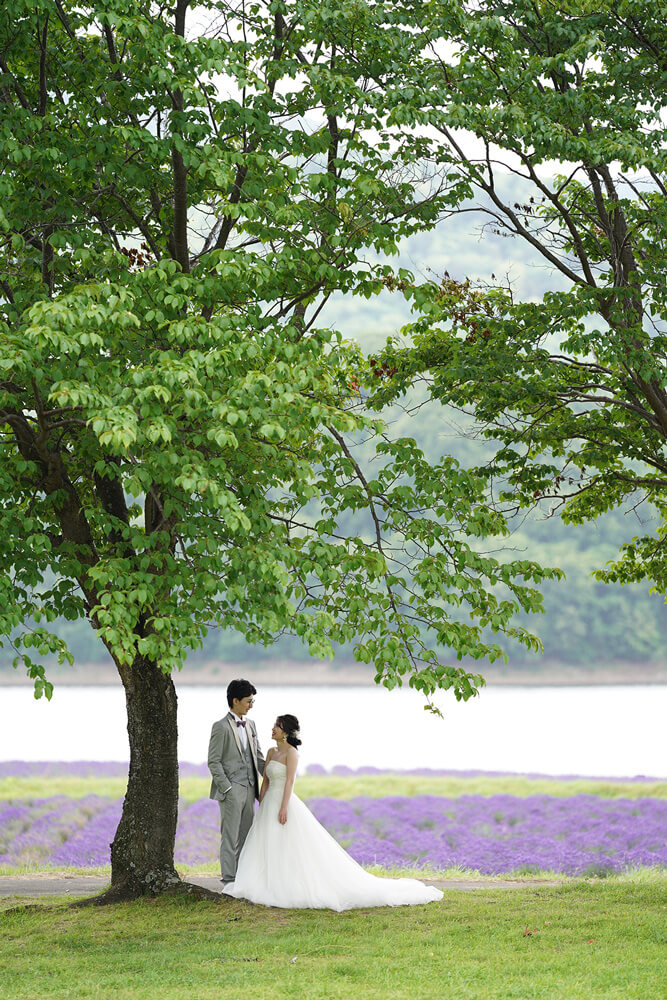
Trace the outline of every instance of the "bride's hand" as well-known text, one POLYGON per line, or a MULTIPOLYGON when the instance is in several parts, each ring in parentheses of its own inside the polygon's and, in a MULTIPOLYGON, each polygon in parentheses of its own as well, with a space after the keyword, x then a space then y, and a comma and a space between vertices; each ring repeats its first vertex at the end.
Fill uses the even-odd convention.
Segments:
POLYGON ((286 807, 281 807, 278 817, 279 822, 282 826, 287 822, 288 812, 286 807))

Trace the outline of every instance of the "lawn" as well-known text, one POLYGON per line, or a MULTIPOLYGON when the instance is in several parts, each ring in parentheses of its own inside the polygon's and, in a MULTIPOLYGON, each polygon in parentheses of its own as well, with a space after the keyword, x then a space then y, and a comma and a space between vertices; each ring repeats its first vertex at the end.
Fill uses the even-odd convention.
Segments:
POLYGON ((3 900, 0 921, 0 1000, 222 1000, 244 996, 261 1000, 400 1000, 663 1000, 667 972, 667 875, 645 873, 593 881, 573 880, 561 886, 467 892, 446 891, 443 901, 425 906, 344 912, 284 911, 251 906, 243 901, 197 902, 184 898, 145 900, 99 909, 40 904, 16 908, 17 901, 3 900))

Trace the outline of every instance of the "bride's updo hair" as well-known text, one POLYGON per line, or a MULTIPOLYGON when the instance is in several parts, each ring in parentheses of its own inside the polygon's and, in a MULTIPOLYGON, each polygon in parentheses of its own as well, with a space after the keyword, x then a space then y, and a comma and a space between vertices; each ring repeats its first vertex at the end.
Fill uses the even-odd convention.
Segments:
POLYGON ((277 717, 276 721, 278 725, 286 734, 286 738, 288 743, 295 748, 301 745, 302 741, 299 737, 299 723, 297 718, 293 715, 289 714, 285 714, 277 717))

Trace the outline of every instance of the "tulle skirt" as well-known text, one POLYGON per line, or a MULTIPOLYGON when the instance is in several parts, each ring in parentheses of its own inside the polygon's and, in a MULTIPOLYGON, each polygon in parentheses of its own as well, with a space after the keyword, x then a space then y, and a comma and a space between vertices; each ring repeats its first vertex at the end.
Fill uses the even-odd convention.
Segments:
POLYGON ((226 894, 268 906, 287 908, 319 908, 340 911, 354 908, 388 906, 414 905, 440 900, 444 894, 439 890, 409 878, 385 878, 373 876, 354 861, 316 819, 304 803, 294 794, 290 797, 287 822, 283 825, 277 821, 285 784, 273 778, 259 808, 241 853, 235 881, 224 889, 226 894))

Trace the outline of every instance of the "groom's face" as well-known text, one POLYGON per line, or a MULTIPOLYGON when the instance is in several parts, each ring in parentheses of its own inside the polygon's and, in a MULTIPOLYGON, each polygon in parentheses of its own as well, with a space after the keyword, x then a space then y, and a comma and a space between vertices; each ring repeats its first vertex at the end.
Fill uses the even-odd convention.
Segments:
POLYGON ((248 713, 253 704, 254 700, 253 696, 250 695, 242 699, 233 699, 232 711, 239 717, 242 718, 248 713))

